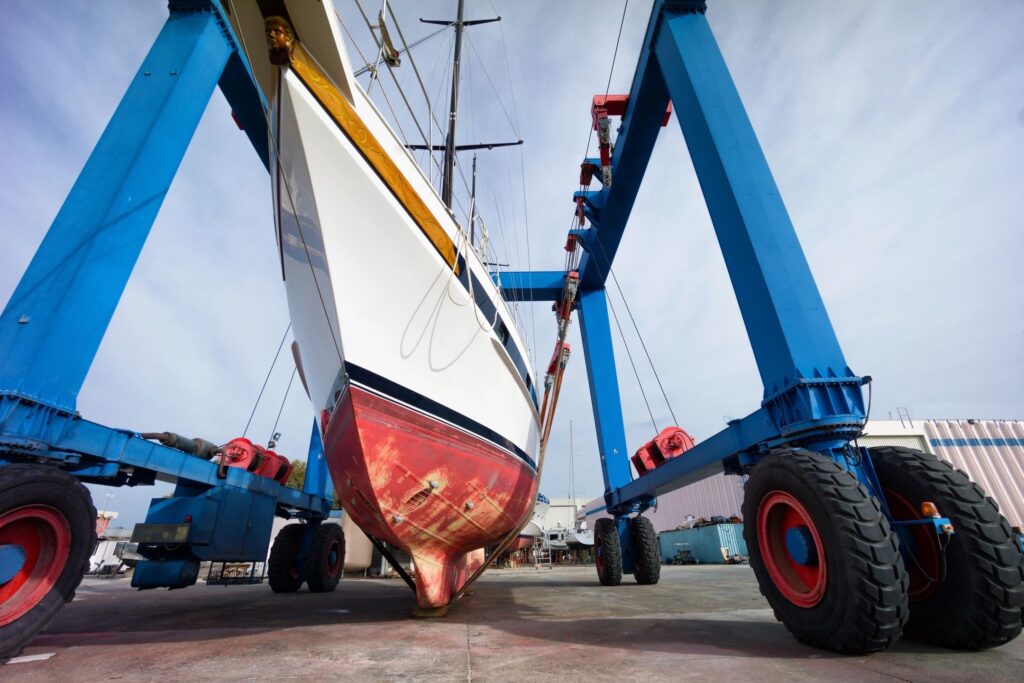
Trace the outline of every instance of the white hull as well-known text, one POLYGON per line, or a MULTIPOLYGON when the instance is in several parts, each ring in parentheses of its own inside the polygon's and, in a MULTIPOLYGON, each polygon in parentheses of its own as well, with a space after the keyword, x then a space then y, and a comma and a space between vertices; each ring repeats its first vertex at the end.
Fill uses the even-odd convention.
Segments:
MULTIPOLYGON (((482 425, 501 446, 535 459, 538 440, 538 417, 525 346, 508 309, 478 257, 415 162, 353 78, 344 49, 321 28, 308 48, 348 105, 455 247, 458 275, 410 211, 409 202, 397 196, 350 131, 346 132, 295 69, 268 67, 262 34, 246 35, 254 71, 268 97, 273 132, 271 172, 288 302, 303 373, 311 399, 318 410, 332 410, 354 369, 400 386, 406 393, 449 409, 467 424, 482 425)), ((319 3, 286 2, 300 38, 314 31, 302 28, 321 20, 337 32, 330 1, 319 3)), ((242 26, 255 26, 254 2, 235 21, 242 26)))

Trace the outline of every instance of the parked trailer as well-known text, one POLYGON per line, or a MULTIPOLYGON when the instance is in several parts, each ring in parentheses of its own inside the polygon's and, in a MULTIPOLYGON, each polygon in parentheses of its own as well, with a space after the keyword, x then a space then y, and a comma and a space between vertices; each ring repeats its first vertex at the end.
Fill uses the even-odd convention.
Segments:
POLYGON ((330 509, 330 483, 315 422, 303 490, 284 487, 289 463, 243 439, 232 442, 230 458, 205 459, 220 450, 204 441, 167 434, 143 435, 90 422, 76 412, 77 396, 158 211, 214 88, 219 85, 266 166, 267 133, 261 96, 221 6, 216 0, 172 0, 167 20, 0 317, 0 660, 15 654, 72 599, 96 544, 96 511, 85 483, 119 486, 152 485, 157 479, 177 484, 170 498, 153 499, 145 523, 136 526, 132 539, 145 559, 137 563, 131 585, 140 588, 179 588, 196 583, 200 562, 264 562, 274 516, 301 520, 275 541, 270 553, 269 578, 274 591, 296 591, 305 581, 312 592, 333 590, 341 574, 345 538, 338 524, 321 524, 330 509))
POLYGON ((742 512, 752 568, 775 614, 800 641, 839 652, 864 653, 885 649, 903 634, 920 640, 968 650, 996 646, 1019 636, 1024 595, 1024 565, 1008 525, 991 500, 967 476, 929 454, 902 448, 861 448, 856 444, 868 416, 862 389, 872 378, 854 373, 847 363, 781 196, 707 20, 705 0, 655 0, 629 95, 597 95, 590 112, 600 156, 583 160, 575 194, 576 218, 566 244, 570 269, 552 272, 506 272, 495 274, 507 294, 528 301, 556 301, 556 310, 578 309, 609 515, 595 523, 596 566, 601 584, 616 585, 630 572, 640 585, 658 581, 658 549, 650 521, 642 515, 662 494, 720 472, 749 475, 742 512), (726 264, 764 388, 760 409, 700 443, 679 442, 679 457, 639 458, 650 471, 632 479, 613 355, 605 285, 661 125, 669 124, 672 114, 679 121, 726 264), (612 118, 620 118, 617 139, 611 141, 612 118))

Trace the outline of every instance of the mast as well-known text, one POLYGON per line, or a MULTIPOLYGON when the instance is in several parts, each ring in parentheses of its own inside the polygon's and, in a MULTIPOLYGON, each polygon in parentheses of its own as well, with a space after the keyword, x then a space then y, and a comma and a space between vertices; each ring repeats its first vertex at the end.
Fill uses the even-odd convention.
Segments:
MULTIPOLYGON (((522 144, 522 140, 506 143, 486 143, 458 146, 456 142, 456 129, 459 95, 462 42, 464 27, 501 21, 501 17, 478 20, 464 20, 464 0, 458 0, 457 16, 455 21, 419 19, 424 23, 456 27, 452 71, 452 79, 449 114, 449 122, 444 151, 441 199, 451 211, 454 200, 453 194, 456 152, 462 149, 491 149, 495 147, 511 146, 522 144)), ((436 149, 440 146, 406 145, 411 149, 436 149)))
POLYGON ((456 127, 459 91, 461 53, 463 32, 464 0, 458 0, 457 16, 455 24, 454 58, 453 62, 449 122, 444 158, 442 188, 442 199, 449 209, 453 209, 453 182, 455 158, 456 127))

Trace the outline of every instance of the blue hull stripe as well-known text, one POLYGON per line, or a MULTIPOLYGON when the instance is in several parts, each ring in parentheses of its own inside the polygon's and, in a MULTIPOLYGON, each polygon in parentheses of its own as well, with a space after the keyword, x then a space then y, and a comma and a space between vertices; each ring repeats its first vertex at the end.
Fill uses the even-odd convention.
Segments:
POLYGON ((952 439, 930 439, 930 445, 934 447, 1024 447, 1024 439, 1016 438, 954 438, 952 439))
POLYGON ((446 406, 371 371, 346 361, 345 370, 350 380, 383 396, 408 405, 425 414, 452 424, 500 447, 515 455, 534 470, 538 469, 535 461, 525 452, 508 439, 482 424, 446 406))
POLYGON ((460 254, 458 261, 459 271, 458 280, 468 293, 472 292, 476 305, 482 315, 491 325, 496 335, 510 357, 520 376, 525 383, 534 405, 539 407, 536 391, 525 358, 511 337, 509 326, 499 313, 479 280, 471 271, 460 254))

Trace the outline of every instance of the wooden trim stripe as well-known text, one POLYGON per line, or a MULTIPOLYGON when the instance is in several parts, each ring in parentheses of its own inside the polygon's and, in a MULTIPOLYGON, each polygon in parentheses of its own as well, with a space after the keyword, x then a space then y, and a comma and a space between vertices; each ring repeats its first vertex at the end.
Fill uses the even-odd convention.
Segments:
POLYGON ((296 44, 292 56, 291 67, 297 76, 375 171, 380 178, 450 267, 458 274, 460 269, 455 244, 433 214, 347 100, 300 44, 296 44))

